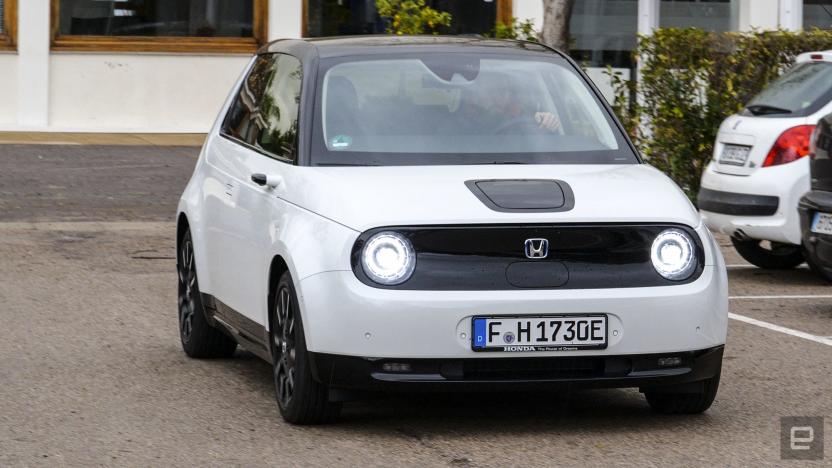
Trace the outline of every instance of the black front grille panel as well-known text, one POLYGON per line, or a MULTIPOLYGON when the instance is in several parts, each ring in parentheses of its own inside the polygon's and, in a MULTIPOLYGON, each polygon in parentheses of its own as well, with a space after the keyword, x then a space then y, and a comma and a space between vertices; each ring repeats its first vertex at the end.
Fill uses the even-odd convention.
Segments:
MULTIPOLYGON (((605 376, 606 365, 605 358, 589 357, 583 358, 579 357, 571 358, 529 358, 507 359, 472 359, 464 361, 462 367, 462 380, 490 381, 511 380, 540 380, 563 379, 596 378, 605 376)), ((626 374, 631 368, 630 362, 622 358, 621 368, 626 371, 617 374, 626 374)))
POLYGON ((695 231, 683 225, 629 225, 605 224, 601 225, 543 225, 385 227, 371 230, 362 234, 355 244, 352 257, 353 269, 359 280, 373 287, 410 290, 505 290, 528 289, 582 289, 638 287, 684 284, 695 280, 702 273, 704 256, 701 242, 695 231), (408 237, 416 252, 416 268, 412 277, 404 283, 396 286, 382 286, 370 280, 364 273, 360 264, 361 249, 368 238, 381 231, 396 231, 408 237), (698 262, 697 268, 692 276, 682 281, 666 280, 655 271, 650 258, 652 242, 660 232, 670 227, 685 230, 694 241, 698 262), (544 259, 530 259, 526 257, 525 240, 533 238, 547 239, 549 243, 548 256, 544 259))

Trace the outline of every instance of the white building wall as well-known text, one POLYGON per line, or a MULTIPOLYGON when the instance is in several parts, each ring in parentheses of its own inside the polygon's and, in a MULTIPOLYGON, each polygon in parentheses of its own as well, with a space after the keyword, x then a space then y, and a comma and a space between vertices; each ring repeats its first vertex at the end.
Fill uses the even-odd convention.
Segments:
POLYGON ((757 29, 783 29, 796 31, 802 29, 803 0, 739 0, 739 30, 744 31, 749 31, 757 29))
POLYGON ((803 0, 780 0, 778 15, 778 19, 779 27, 783 29, 796 31, 801 29, 803 25, 803 0))
MULTIPOLYGON (((54 53, 49 50, 49 0, 18 0, 18 53, 0 53, 0 130, 134 132, 204 132, 208 130, 231 86, 249 59, 246 55, 54 53)), ((757 28, 775 28, 800 29, 802 0, 740 0, 739 26, 742 31, 757 28)), ((301 36, 302 0, 269 0, 269 39, 301 36)), ((521 19, 532 19, 539 30, 542 25, 543 13, 542 0, 513 0, 513 15, 521 19)), ((646 34, 658 23, 655 13, 658 0, 639 0, 639 31, 646 34)), ((589 74, 607 96, 611 95, 608 78, 601 69, 589 69, 589 74)))
MULTIPOLYGON (((244 54, 232 55, 108 53, 50 53, 49 0, 19 0, 18 53, 0 53, 0 131, 29 130, 40 131, 139 132, 205 132, 210 128, 222 103, 250 57, 244 54)), ((269 0, 269 39, 301 36, 302 0, 269 0)))
POLYGON ((17 41, 17 71, 18 75, 17 88, 17 124, 23 127, 44 128, 48 126, 47 113, 48 109, 49 51, 49 30, 50 4, 49 0, 25 0, 18 3, 18 17, 19 23, 17 41))
POLYGON ((49 94, 50 98, 48 119, 50 128, 70 131, 157 132, 170 132, 201 133, 209 129, 230 89, 249 60, 249 56, 150 55, 122 54, 118 55, 61 53, 51 55, 50 66, 49 94))
POLYGON ((17 122, 18 112, 18 76, 17 65, 18 59, 16 54, 0 52, 0 128, 13 125, 17 122))
POLYGON ((779 13, 780 3, 787 0, 740 0, 739 19, 739 29, 742 31, 749 31, 755 29, 777 29, 779 25, 779 13))
POLYGON ((302 20, 303 0, 270 0, 269 9, 269 39, 273 40, 281 38, 300 38, 302 34, 302 20))
POLYGON ((534 20, 534 25, 536 30, 542 29, 543 19, 543 4, 542 0, 513 0, 512 6, 513 8, 513 16, 521 20, 532 19, 534 20))

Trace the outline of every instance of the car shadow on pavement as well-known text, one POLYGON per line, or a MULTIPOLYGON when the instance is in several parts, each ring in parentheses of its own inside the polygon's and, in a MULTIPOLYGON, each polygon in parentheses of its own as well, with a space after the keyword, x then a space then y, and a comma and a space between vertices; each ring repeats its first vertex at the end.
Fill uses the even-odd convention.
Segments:
POLYGON ((356 402, 346 405, 337 426, 356 430, 385 431, 395 430, 417 438, 422 431, 432 434, 439 433, 477 435, 571 432, 577 430, 596 432, 638 431, 648 428, 677 427, 683 417, 685 426, 692 429, 709 426, 712 418, 708 414, 674 417, 652 413, 642 395, 634 389, 606 389, 569 392, 533 393, 514 393, 510 392, 467 394, 399 395, 368 402, 356 402))
MULTIPOLYGON (((423 432, 433 434, 441 433, 474 435, 478 434, 559 432, 568 427, 596 432, 641 430, 648 428, 678 427, 681 418, 687 428, 707 427, 713 423, 710 414, 685 416, 669 416, 652 413, 643 396, 635 389, 601 389, 569 391, 565 389, 555 392, 540 393, 518 392, 480 393, 427 393, 378 395, 365 400, 347 402, 337 423, 333 427, 340 431, 387 434, 393 431, 407 437, 419 438, 423 432)), ((214 361, 244 381, 244 385, 274 404, 270 365, 245 351, 239 350, 233 359, 214 361)))

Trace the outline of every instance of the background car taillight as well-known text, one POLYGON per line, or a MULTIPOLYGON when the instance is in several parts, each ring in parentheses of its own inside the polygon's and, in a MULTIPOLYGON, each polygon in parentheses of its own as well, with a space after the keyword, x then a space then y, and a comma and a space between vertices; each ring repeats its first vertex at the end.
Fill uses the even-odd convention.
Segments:
POLYGON ((810 151, 810 141, 812 133, 815 129, 815 125, 803 125, 792 127, 781 134, 768 154, 763 164, 763 167, 769 167, 788 163, 809 155, 810 151))

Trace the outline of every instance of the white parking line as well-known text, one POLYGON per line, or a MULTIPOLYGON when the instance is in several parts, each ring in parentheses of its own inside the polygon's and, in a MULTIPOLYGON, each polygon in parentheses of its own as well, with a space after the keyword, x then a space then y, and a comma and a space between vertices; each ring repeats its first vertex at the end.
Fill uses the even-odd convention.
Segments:
POLYGON ((729 300, 746 300, 785 299, 832 299, 832 295, 750 295, 748 296, 729 296, 729 300))
MULTIPOLYGON (((728 269, 758 269, 760 268, 756 266, 751 264, 727 264, 726 267, 728 269)), ((808 269, 807 265, 803 264, 795 268, 798 269, 808 269)))
POLYGON ((774 331, 801 338, 829 346, 832 346, 832 338, 825 337, 814 335, 800 331, 777 325, 759 320, 734 313, 728 313, 729 318, 735 320, 757 326, 774 331))

